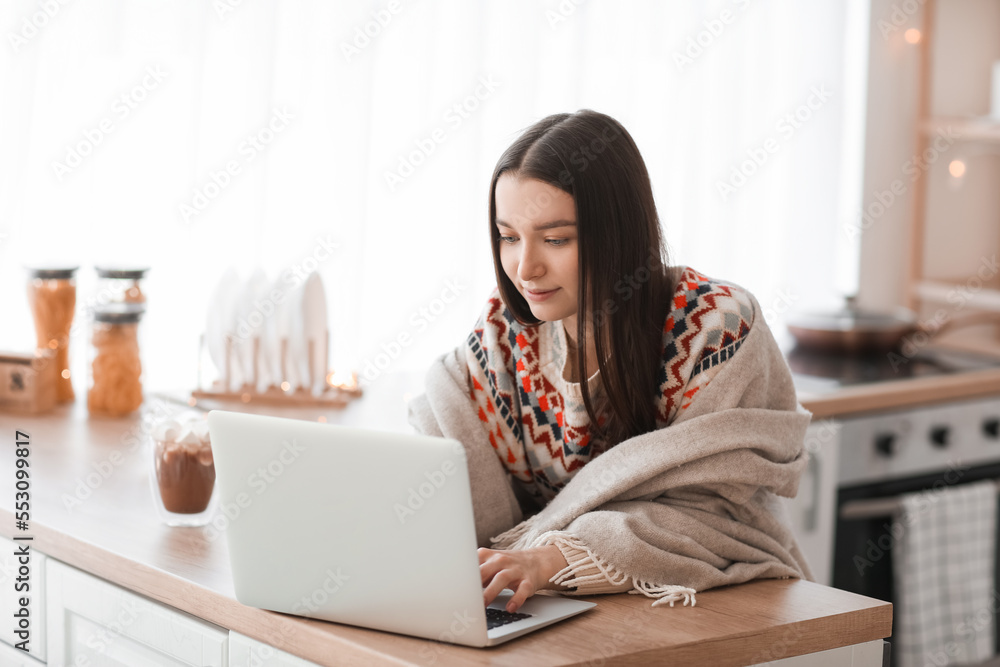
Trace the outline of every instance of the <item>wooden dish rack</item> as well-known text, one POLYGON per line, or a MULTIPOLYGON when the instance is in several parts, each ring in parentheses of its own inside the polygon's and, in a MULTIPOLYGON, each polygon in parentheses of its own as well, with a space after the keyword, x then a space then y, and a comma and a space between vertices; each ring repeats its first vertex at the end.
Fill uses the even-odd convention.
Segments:
MULTIPOLYGON (((234 392, 231 388, 232 357, 235 352, 231 335, 225 338, 225 362, 220 377, 212 382, 208 388, 202 386, 203 358, 206 344, 204 333, 199 340, 198 371, 198 388, 191 392, 191 398, 197 400, 208 399, 268 405, 295 406, 344 407, 353 399, 363 394, 355 372, 339 373, 327 371, 323 380, 325 389, 317 395, 309 389, 300 387, 295 390, 283 387, 289 383, 283 379, 279 386, 272 383, 264 392, 258 392, 255 382, 248 382, 234 392)), ((312 376, 317 353, 322 354, 323 368, 328 368, 329 331, 325 336, 325 345, 317 346, 313 340, 308 341, 307 355, 310 372, 309 387, 317 386, 317 378, 312 376)), ((255 379, 258 374, 258 365, 260 340, 256 337, 253 341, 253 365, 251 377, 255 379)), ((285 337, 281 342, 281 367, 285 368, 288 355, 288 341, 285 337)))

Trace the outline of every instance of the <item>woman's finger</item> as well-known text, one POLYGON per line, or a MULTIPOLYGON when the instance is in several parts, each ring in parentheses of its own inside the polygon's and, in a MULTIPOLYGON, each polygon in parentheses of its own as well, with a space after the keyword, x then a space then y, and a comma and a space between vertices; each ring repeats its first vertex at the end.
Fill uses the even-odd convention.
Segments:
POLYGON ((481 584, 485 587, 494 576, 500 571, 511 566, 511 561, 510 557, 504 554, 496 554, 488 560, 480 564, 481 584))
POLYGON ((516 612, 524 604, 528 597, 535 593, 534 587, 528 579, 522 579, 520 583, 515 590, 515 594, 511 597, 506 606, 507 612, 516 612))
POLYGON ((499 594, 503 589, 511 587, 511 583, 515 584, 519 581, 516 574, 510 570, 500 570, 492 579, 489 584, 484 590, 484 604, 489 605, 499 594))

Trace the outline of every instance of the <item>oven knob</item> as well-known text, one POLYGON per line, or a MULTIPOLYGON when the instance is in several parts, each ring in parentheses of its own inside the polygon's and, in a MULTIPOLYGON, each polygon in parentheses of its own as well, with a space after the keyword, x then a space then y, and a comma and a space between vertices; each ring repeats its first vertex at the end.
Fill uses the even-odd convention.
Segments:
POLYGON ((983 422, 982 427, 984 434, 994 439, 1000 438, 1000 418, 995 417, 986 420, 983 422))
POLYGON ((937 426, 932 428, 930 434, 932 445, 937 448, 944 448, 948 446, 949 442, 949 428, 945 426, 937 426))
POLYGON ((896 436, 892 433, 884 433, 876 436, 875 443, 875 449, 877 453, 884 457, 892 457, 896 451, 896 436))

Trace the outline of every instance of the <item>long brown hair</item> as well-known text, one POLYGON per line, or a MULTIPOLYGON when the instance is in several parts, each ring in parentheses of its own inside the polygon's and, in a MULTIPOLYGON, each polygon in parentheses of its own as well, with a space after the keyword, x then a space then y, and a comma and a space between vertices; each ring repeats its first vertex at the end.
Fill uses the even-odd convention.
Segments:
POLYGON ((577 323, 577 366, 581 371, 581 387, 592 434, 608 447, 656 428, 656 396, 660 382, 663 326, 674 285, 646 166, 632 137, 615 118, 584 108, 575 113, 552 114, 529 127, 500 157, 492 175, 489 208, 490 236, 498 287, 503 300, 517 321, 526 326, 539 324, 526 301, 502 269, 496 220, 496 184, 502 174, 542 181, 573 196, 577 214, 579 273, 577 323), (587 322, 592 325, 604 392, 596 407, 585 379, 593 373, 586 368, 587 322), (600 426, 597 415, 605 416, 600 426))

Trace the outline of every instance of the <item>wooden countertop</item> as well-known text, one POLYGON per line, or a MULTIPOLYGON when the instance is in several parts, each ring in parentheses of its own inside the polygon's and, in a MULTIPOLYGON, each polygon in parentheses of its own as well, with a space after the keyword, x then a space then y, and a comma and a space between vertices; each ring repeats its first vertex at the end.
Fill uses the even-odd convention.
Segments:
MULTIPOLYGON (((799 580, 765 580, 698 593, 696 607, 650 608, 651 599, 635 595, 594 596, 595 610, 492 649, 473 649, 260 610, 237 603, 232 587, 225 539, 204 528, 167 528, 156 520, 149 484, 149 453, 141 418, 89 419, 82 399, 47 415, 36 417, 0 416, 7 443, 0 447, 0 467, 8 475, 13 469, 15 429, 31 435, 32 505, 30 530, 35 548, 59 560, 148 597, 322 665, 420 664, 465 665, 579 664, 602 656, 608 665, 645 664, 652 660, 687 665, 738 665, 764 661, 883 638, 891 633, 891 604, 799 580)), ((311 420, 323 416, 332 423, 373 425, 381 429, 411 432, 405 418, 405 401, 422 390, 420 375, 384 376, 346 409, 324 412, 318 409, 283 410, 280 415, 311 420)), ((0 536, 14 536, 12 479, 0 482, 0 536)), ((154 413, 177 409, 174 405, 149 398, 145 407, 154 413)))
POLYGON ((986 370, 972 371, 950 375, 903 379, 886 382, 862 384, 840 388, 828 393, 812 392, 796 388, 800 403, 813 414, 813 420, 907 408, 943 402, 990 396, 1000 396, 1000 368, 986 370))
MULTIPOLYGON (((995 365, 979 369, 933 376, 907 377, 901 373, 900 379, 839 386, 835 380, 797 375, 793 374, 798 398, 803 407, 812 412, 814 420, 909 408, 925 405, 1000 395, 1000 347, 994 344, 953 341, 932 344, 922 351, 934 356, 936 352, 961 354, 967 353, 986 360, 993 359, 995 365)), ((778 341, 786 360, 795 345, 787 333, 778 341)), ((899 365, 904 366, 910 362, 906 357, 899 365)))

